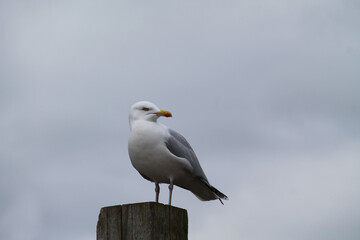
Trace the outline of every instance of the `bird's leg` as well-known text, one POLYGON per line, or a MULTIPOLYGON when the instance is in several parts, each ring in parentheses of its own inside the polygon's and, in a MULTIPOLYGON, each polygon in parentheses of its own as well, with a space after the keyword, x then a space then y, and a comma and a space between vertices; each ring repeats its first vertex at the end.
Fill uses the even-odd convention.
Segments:
POLYGON ((172 195, 173 187, 173 183, 174 182, 170 181, 169 188, 169 204, 171 207, 172 195))
POLYGON ((155 186, 155 188, 156 196, 155 200, 158 204, 159 198, 160 188, 158 183, 156 181, 155 186))

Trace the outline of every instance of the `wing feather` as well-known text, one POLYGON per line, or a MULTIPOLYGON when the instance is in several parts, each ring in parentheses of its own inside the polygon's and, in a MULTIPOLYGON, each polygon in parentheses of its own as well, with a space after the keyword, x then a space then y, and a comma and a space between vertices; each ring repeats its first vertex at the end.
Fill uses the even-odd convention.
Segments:
POLYGON ((169 133, 170 135, 166 141, 166 145, 169 151, 176 156, 188 160, 191 165, 193 168, 193 175, 197 177, 201 177, 207 181, 207 179, 203 170, 202 169, 198 160, 195 153, 190 145, 187 141, 182 135, 171 129, 169 129, 169 133))

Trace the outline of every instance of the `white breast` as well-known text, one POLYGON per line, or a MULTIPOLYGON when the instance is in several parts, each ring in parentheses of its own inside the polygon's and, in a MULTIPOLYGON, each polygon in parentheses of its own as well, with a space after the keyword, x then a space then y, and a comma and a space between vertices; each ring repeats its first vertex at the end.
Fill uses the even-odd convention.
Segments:
POLYGON ((129 139, 128 149, 130 158, 133 166, 141 173, 155 182, 169 183, 170 179, 178 178, 181 175, 185 174, 185 172, 189 172, 189 165, 185 159, 179 158, 172 154, 166 147, 165 141, 169 134, 166 126, 153 122, 139 120, 133 123, 129 139))

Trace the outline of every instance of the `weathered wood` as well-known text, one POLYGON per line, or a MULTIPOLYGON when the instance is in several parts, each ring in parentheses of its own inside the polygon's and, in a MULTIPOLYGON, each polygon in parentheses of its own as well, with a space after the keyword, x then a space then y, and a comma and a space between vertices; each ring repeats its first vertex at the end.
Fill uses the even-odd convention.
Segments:
POLYGON ((106 207, 102 208, 99 215, 99 219, 97 225, 97 240, 163 240, 183 240, 187 239, 188 225, 187 210, 171 206, 153 202, 146 202, 144 203, 129 204, 106 207))

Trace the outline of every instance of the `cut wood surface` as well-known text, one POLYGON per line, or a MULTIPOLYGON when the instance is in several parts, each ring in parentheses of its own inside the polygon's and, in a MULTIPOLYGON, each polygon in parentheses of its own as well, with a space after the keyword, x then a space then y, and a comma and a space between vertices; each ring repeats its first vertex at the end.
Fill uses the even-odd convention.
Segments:
POLYGON ((97 226, 97 240, 163 240, 187 240, 188 226, 187 210, 171 206, 153 202, 142 203, 128 204, 105 207, 101 209, 97 226))

